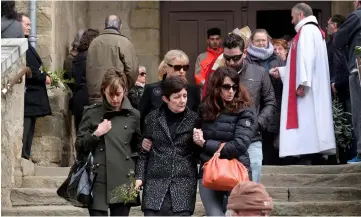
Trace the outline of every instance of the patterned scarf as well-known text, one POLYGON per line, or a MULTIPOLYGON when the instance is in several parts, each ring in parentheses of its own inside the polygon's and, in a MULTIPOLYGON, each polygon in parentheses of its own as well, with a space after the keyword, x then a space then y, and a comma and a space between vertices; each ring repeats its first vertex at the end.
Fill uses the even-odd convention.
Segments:
POLYGON ((256 47, 251 43, 247 49, 247 50, 249 54, 262 60, 265 60, 269 58, 273 54, 274 50, 273 46, 270 42, 267 48, 264 48, 256 47))

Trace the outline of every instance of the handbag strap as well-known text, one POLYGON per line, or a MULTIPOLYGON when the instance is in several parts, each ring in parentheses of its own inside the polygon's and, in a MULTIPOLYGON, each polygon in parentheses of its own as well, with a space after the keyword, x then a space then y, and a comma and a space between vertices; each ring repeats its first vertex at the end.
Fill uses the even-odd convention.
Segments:
POLYGON ((219 148, 215 153, 216 154, 220 154, 221 151, 225 145, 225 143, 221 143, 220 147, 219 148))

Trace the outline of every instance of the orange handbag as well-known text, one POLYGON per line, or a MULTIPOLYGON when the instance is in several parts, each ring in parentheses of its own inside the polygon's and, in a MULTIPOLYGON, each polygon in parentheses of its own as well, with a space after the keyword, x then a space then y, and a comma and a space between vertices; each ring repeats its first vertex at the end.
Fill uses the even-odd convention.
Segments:
POLYGON ((202 183, 204 187, 214 190, 221 191, 230 191, 240 182, 245 181, 249 181, 249 177, 247 168, 241 163, 236 159, 230 159, 232 160, 224 159, 220 159, 220 153, 225 144, 226 143, 222 143, 217 151, 209 161, 204 164, 203 169, 203 179, 202 183))

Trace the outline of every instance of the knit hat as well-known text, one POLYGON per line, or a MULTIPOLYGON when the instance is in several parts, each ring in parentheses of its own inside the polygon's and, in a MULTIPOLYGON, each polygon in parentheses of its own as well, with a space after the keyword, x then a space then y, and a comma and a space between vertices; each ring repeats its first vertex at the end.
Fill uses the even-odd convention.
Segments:
POLYGON ((255 213, 254 215, 269 215, 273 209, 273 204, 272 199, 266 191, 264 186, 262 184, 258 184, 254 182, 248 181, 244 181, 235 186, 232 191, 228 199, 227 210, 231 210, 235 211, 238 215, 242 215, 242 212, 255 213))

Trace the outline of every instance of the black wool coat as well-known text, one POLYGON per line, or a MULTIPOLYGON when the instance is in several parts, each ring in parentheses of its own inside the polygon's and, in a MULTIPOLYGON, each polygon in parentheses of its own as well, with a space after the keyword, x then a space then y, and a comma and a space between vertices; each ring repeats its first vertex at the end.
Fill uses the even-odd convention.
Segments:
POLYGON ((47 115, 51 115, 51 111, 45 82, 47 74, 40 70, 43 63, 40 57, 36 51, 29 42, 28 46, 28 50, 26 52, 26 65, 31 68, 32 74, 32 78, 26 78, 25 85, 25 94, 24 115, 26 117, 42 117, 47 115))

